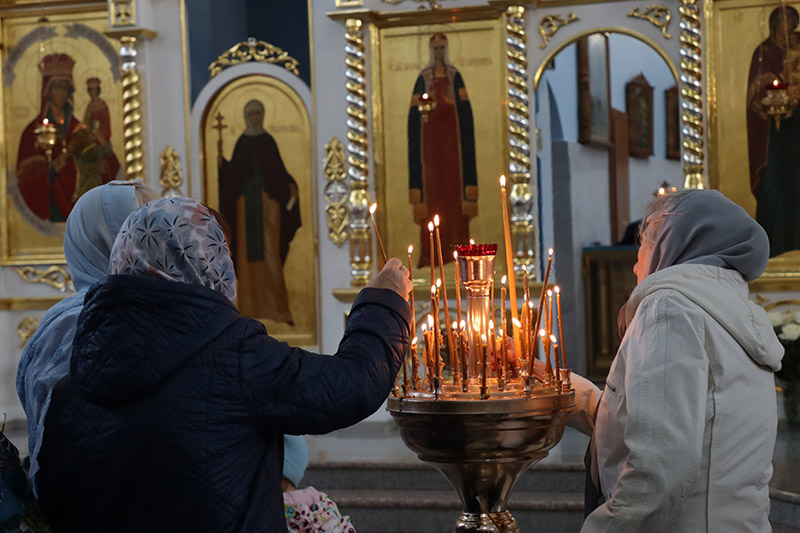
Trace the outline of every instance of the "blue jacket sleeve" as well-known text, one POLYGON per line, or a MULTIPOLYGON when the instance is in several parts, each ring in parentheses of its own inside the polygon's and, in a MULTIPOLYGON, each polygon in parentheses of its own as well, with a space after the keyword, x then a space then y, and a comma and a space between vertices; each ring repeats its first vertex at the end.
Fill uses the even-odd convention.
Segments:
POLYGON ((390 392, 408 346, 411 314, 409 305, 393 291, 385 289, 364 288, 352 306, 346 331, 336 353, 331 356, 312 353, 278 341, 268 336, 263 328, 250 327, 240 349, 240 381, 244 398, 256 426, 261 430, 295 434, 319 434, 349 426, 367 417, 378 409, 390 392))

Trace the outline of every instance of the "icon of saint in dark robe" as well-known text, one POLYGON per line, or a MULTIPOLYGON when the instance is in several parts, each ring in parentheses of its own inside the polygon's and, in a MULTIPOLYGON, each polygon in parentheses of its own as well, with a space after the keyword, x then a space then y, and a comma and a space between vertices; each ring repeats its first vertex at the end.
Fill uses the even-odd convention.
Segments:
POLYGON ((769 37, 755 49, 750 64, 747 95, 747 127, 749 164, 751 191, 757 200, 756 219, 767 232, 770 243, 770 258, 791 250, 800 249, 800 133, 800 108, 795 108, 791 116, 782 118, 779 123, 768 115, 762 101, 773 82, 788 85, 788 94, 800 99, 800 35, 796 31, 800 18, 796 9, 788 6, 781 6, 772 11, 769 18, 769 37))
POLYGON ((54 53, 46 56, 39 62, 39 69, 42 74, 42 85, 40 113, 23 131, 19 146, 16 172, 18 195, 15 190, 11 195, 20 214, 35 227, 41 227, 41 222, 64 222, 78 198, 86 190, 114 179, 119 169, 119 164, 106 138, 99 138, 74 116, 73 95, 75 91, 73 76, 74 60, 67 54, 54 53), (39 145, 35 131, 45 120, 56 128, 56 140, 49 157, 44 148, 39 145))
POLYGON ((429 242, 427 224, 437 213, 442 221, 440 227, 444 263, 453 261, 452 251, 455 245, 469 242, 469 220, 476 216, 478 196, 473 118, 471 106, 462 76, 448 60, 447 37, 442 33, 436 33, 429 39, 430 61, 418 76, 413 89, 408 118, 409 182, 409 198, 413 208, 414 220, 420 227, 420 251, 418 267, 429 265, 429 242), (423 115, 418 107, 425 98, 431 103, 431 110, 423 115))
POLYGON ((246 129, 237 141, 230 162, 219 156, 219 197, 221 214, 229 226, 231 237, 230 245, 239 284, 238 304, 241 314, 258 318, 264 318, 293 325, 283 267, 289 252, 290 244, 301 224, 297 183, 285 168, 275 139, 263 129, 264 107, 259 100, 251 100, 244 107, 246 129))

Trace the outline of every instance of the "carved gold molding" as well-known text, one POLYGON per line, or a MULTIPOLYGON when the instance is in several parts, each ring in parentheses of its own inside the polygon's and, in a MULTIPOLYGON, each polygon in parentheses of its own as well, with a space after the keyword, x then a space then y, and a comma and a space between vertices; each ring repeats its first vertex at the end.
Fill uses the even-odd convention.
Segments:
POLYGON ((235 45, 218 57, 208 68, 210 72, 210 78, 214 77, 227 67, 252 61, 265 63, 282 64, 286 70, 299 76, 298 61, 282 49, 267 42, 263 41, 259 41, 252 37, 235 45))
POLYGON ((683 150, 683 162, 685 179, 684 189, 704 189, 703 175, 704 169, 704 143, 703 139, 704 129, 703 119, 702 70, 701 59, 702 55, 701 42, 700 10, 697 0, 682 0, 679 7, 681 54, 680 70, 681 114, 681 142, 683 150))
POLYGON ((628 13, 628 17, 638 18, 648 21, 656 27, 660 29, 663 35, 666 39, 670 39, 671 35, 668 31, 672 16, 670 10, 666 6, 660 5, 650 5, 645 8, 644 12, 639 12, 639 7, 633 7, 631 11, 628 13))
POLYGON ((20 338, 19 349, 24 348, 28 341, 33 335, 39 326, 40 322, 38 319, 31 317, 24 317, 19 323, 17 327, 17 332, 20 338))
POLYGON ((580 19, 572 12, 565 18, 558 14, 545 16, 540 20, 539 27, 539 32, 543 41, 539 48, 545 49, 549 41, 562 27, 577 21, 580 19))
POLYGON ((369 230, 368 215, 369 198, 367 190, 368 168, 367 104, 366 89, 365 47, 363 37, 362 20, 349 17, 346 21, 345 46, 346 80, 347 144, 347 157, 351 191, 349 196, 348 205, 350 220, 350 232, 351 286, 364 286, 369 279, 372 260, 371 254, 372 235, 369 230))
POLYGON ((110 0, 111 18, 110 25, 113 27, 128 26, 132 26, 136 24, 136 6, 134 0, 110 0))
POLYGON ((508 96, 507 105, 509 136, 509 164, 508 169, 511 186, 509 200, 511 207, 511 232, 515 274, 519 272, 523 265, 530 266, 534 261, 534 256, 536 233, 534 225, 534 196, 529 185, 531 174, 530 126, 527 46, 526 25, 526 10, 524 6, 511 6, 506 11, 506 32, 507 78, 508 96))
POLYGON ((338 8, 342 8, 359 7, 363 6, 363 0, 336 0, 334 5, 338 8))
POLYGON ((324 147, 323 175, 328 182, 325 188, 324 193, 328 204, 325 210, 326 219, 328 227, 328 236, 337 246, 341 246, 349 237, 349 224, 347 206, 345 205, 349 191, 345 182, 346 175, 345 164, 345 154, 344 145, 335 135, 324 147))
POLYGON ((43 270, 31 266, 19 267, 13 267, 13 269, 25 282, 33 284, 42 283, 63 292, 74 289, 70 274, 65 268, 55 265, 43 270))
MULTIPOLYGON (((427 3, 429 8, 434 10, 442 8, 440 3, 435 0, 413 0, 414 2, 419 3, 427 3)), ((401 4, 407 0, 382 0, 382 2, 392 4, 392 5, 401 4)), ((420 5, 420 9, 424 9, 424 7, 420 5)), ((439 1, 445 1, 441 0, 439 1)))
POLYGON ((179 155, 171 145, 167 145, 160 155, 160 174, 159 183, 163 188, 161 195, 163 197, 181 196, 179 189, 183 181, 179 155))

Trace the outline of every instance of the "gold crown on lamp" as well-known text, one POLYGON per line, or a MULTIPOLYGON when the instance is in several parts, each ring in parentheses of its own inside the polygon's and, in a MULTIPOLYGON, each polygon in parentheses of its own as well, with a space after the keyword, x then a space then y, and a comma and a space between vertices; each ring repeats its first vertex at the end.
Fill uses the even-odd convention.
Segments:
POLYGON ((73 69, 75 62, 69 55, 56 53, 44 57, 39 64, 39 69, 44 76, 51 79, 71 79, 73 69))

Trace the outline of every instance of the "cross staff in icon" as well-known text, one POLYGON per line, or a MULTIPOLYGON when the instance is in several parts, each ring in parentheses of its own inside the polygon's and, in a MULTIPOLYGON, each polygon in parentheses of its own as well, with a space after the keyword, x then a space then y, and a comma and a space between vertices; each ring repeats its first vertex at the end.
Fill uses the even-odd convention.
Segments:
POLYGON ((218 163, 218 168, 222 166, 223 157, 222 153, 223 147, 222 134, 222 130, 228 127, 226 124, 223 124, 224 117, 219 111, 215 118, 216 124, 211 128, 218 130, 218 134, 217 149, 218 155, 217 159, 218 163))

